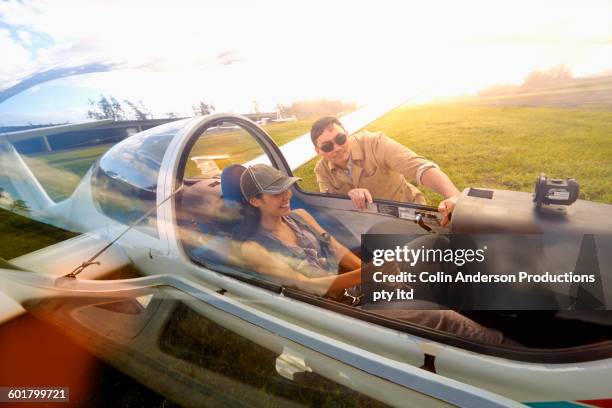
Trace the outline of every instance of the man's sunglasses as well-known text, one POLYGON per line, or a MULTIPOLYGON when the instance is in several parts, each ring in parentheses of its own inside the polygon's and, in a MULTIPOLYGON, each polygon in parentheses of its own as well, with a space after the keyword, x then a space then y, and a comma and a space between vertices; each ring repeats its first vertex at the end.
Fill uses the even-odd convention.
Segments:
POLYGON ((326 153, 332 152, 334 148, 334 143, 339 146, 341 146, 345 144, 347 140, 347 135, 343 133, 338 133, 332 141, 328 141, 322 144, 319 148, 322 151, 326 153))

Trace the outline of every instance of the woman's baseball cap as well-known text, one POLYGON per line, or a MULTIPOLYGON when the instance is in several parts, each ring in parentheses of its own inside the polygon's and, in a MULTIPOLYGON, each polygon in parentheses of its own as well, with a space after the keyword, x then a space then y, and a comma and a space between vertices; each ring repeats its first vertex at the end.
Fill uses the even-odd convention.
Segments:
POLYGON ((302 179, 297 177, 289 177, 284 175, 278 170, 266 164, 256 164, 250 167, 240 176, 240 188, 243 195, 247 201, 251 198, 261 193, 268 194, 278 194, 283 192, 290 188, 293 184, 302 179))

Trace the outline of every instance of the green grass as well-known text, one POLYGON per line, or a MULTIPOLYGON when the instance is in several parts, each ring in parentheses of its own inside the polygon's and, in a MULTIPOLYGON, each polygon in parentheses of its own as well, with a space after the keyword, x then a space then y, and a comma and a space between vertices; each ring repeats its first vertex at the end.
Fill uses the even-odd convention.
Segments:
MULTIPOLYGON (((471 186, 531 191, 537 174, 541 171, 552 177, 574 177, 581 184, 581 199, 612 203, 612 116, 609 109, 582 109, 562 107, 499 106, 518 99, 523 104, 540 103, 536 96, 522 95, 518 97, 484 98, 461 102, 399 107, 367 127, 373 131, 380 130, 420 154, 438 163, 460 189, 471 186)), ((25 158, 53 199, 58 200, 69 196, 94 160, 106 151, 110 146, 109 145, 25 158)), ((230 130, 212 136, 194 146, 191 156, 222 154, 229 154, 234 164, 252 159, 262 153, 259 147, 244 131, 230 130)), ((263 126, 275 142, 281 145, 308 131, 314 118, 292 122, 272 123, 263 126)), ((318 191, 313 172, 315 159, 295 171, 296 175, 304 179, 299 185, 306 190, 318 191)), ((428 200, 432 205, 440 199, 436 193, 423 189, 428 200)), ((193 162, 188 161, 187 176, 193 176, 199 173, 193 162)), ((573 92, 570 99, 575 100, 578 94, 573 92)), ((568 102, 560 101, 560 106, 568 106, 568 102)), ((537 97, 547 94, 538 92, 537 97)), ((557 91, 548 94, 557 95, 557 91)))
POLYGON ((0 257, 7 259, 11 259, 48 246, 73 237, 77 234, 59 229, 45 224, 36 222, 22 216, 0 209, 0 235, 3 241, 0 247, 0 257))
MULTIPOLYGON (((601 202, 612 203, 612 116, 609 111, 540 107, 502 107, 478 106, 468 103, 447 103, 414 107, 406 106, 396 109, 367 127, 370 131, 381 131, 421 155, 436 162, 449 176, 460 190, 469 186, 532 191, 537 174, 542 171, 551 177, 559 178, 572 177, 577 179, 581 186, 581 198, 601 202)), ((317 190, 316 182, 312 174, 316 158, 294 172, 304 179, 302 187, 309 190, 317 190)), ((430 205, 441 199, 438 195, 424 188, 424 192, 430 205)))
MULTIPOLYGON (((284 379, 276 372, 275 365, 277 354, 235 333, 207 318, 182 302, 175 310, 160 338, 160 349, 168 354, 215 373, 236 381, 243 385, 265 392, 258 405, 269 407, 282 407, 281 399, 289 400, 298 405, 317 407, 386 407, 386 405, 327 379, 318 374, 305 372, 296 373, 293 380, 284 379)), ((231 389, 226 391, 232 396, 231 389)))
MULTIPOLYGON (((58 201, 69 197, 94 161, 113 145, 104 145, 74 150, 31 156, 24 156, 24 160, 47 191, 53 200, 58 201)), ((237 163, 249 160, 261 154, 259 146, 242 131, 230 131, 217 134, 218 141, 207 139, 206 147, 201 143, 196 143, 190 156, 224 154, 232 155, 232 162, 237 163), (238 145, 226 142, 233 139, 241 140, 242 144, 238 145)), ((263 127, 277 144, 281 145, 309 131, 313 120, 307 119, 291 122, 265 124, 263 127)), ((191 176, 200 173, 193 163, 189 160, 186 175, 191 176)))
MULTIPOLYGON (((399 107, 367 127, 372 131, 381 131, 418 153, 438 163, 461 190, 469 186, 532 191, 536 176, 542 171, 552 178, 574 177, 581 184, 581 198, 599 202, 612 203, 612 116, 610 110, 555 107, 487 106, 491 99, 486 100, 399 107)), ((68 196, 94 160, 107 150, 109 145, 34 157, 25 159, 55 200, 68 196)), ((36 237, 26 240, 27 221, 2 215, 0 227, 3 237, 15 237, 4 244, 1 256, 9 258, 21 253, 20 246, 26 252, 52 243, 55 239, 45 232, 35 233, 36 237)), ((262 153, 256 143, 246 135, 234 139, 242 143, 228 143, 228 134, 218 134, 205 145, 197 143, 191 155, 231 154, 233 163, 251 159, 262 153)), ((312 119, 293 122, 268 124, 265 128, 279 145, 309 131, 312 119)), ((304 189, 317 191, 313 168, 315 159, 300 168, 294 173, 304 179, 300 184, 304 189)), ((424 188, 424 192, 430 204, 435 204, 440 197, 424 188)))
POLYGON ((275 123, 271 123, 263 126, 264 129, 278 145, 282 145, 297 137, 309 132, 312 124, 317 118, 310 118, 291 122, 275 123))
MULTIPOLYGON (((23 156, 26 162, 53 200, 58 201, 69 197, 93 162, 113 145, 104 145, 81 149, 33 156, 23 156)), ((242 131, 228 131, 217 135, 218 141, 207 139, 205 147, 203 143, 196 143, 190 156, 225 154, 232 156, 232 163, 238 163, 249 160, 261 154, 259 146, 242 131), (226 142, 237 138, 242 142, 241 146, 226 142)), ((277 144, 281 145, 309 131, 312 119, 290 122, 265 124, 263 127, 277 144)), ((193 162, 189 161, 186 173, 187 177, 197 175, 199 171, 193 162)))
POLYGON ((530 106, 576 108, 581 109, 608 110, 612 110, 612 76, 592 78, 584 78, 573 81, 563 85, 551 88, 496 96, 486 97, 467 98, 463 102, 483 106, 530 106))
POLYGON ((34 156, 24 156, 25 161, 45 189, 53 200, 58 201, 68 197, 74 190, 82 178, 95 160, 108 150, 113 145, 104 145, 80 149, 34 156))
MULTIPOLYGON (((195 144, 190 153, 189 157, 205 156, 228 155, 230 160, 217 160, 217 166, 221 169, 229 164, 244 163, 262 154, 262 150, 255 140, 244 129, 231 129, 223 130, 213 129, 205 133, 195 144)), ((269 123, 263 127, 277 145, 281 145, 309 131, 313 120, 300 120, 300 121, 277 123, 269 123)), ((185 172, 185 177, 197 177, 201 173, 192 160, 188 160, 185 172)))

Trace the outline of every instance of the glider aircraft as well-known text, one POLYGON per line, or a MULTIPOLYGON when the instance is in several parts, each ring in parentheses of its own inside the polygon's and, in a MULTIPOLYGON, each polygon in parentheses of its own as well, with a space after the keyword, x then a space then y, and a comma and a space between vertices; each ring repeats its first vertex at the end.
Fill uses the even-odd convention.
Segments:
MULTIPOLYGON (((195 406, 205 401, 243 405, 297 404, 294 395, 310 394, 315 400, 335 395, 349 405, 373 405, 458 406, 501 407, 561 401, 600 406, 612 403, 612 315, 606 311, 492 311, 468 315, 473 319, 497 328, 524 346, 488 346, 458 336, 385 317, 329 299, 278 284, 244 266, 222 229, 238 222, 241 213, 224 189, 221 170, 229 164, 268 163, 288 175, 315 155, 307 134, 278 148, 264 130, 246 118, 231 114, 216 114, 172 122, 138 133, 113 146, 91 167, 69 199, 54 203, 10 142, 10 135, 0 136, 0 171, 4 188, 27 203, 30 218, 80 233, 77 237, 2 263, 0 321, 7 321, 26 310, 61 327, 103 359, 139 381, 180 404, 195 406), (259 362, 275 372, 276 381, 265 393, 257 385, 259 372, 250 368, 247 351, 256 355, 259 362), (224 352, 232 365, 244 364, 244 378, 237 379, 213 359, 224 352), (114 278, 129 268, 129 277, 114 278)), ((612 231, 612 206, 577 200, 559 214, 537 211, 531 193, 469 188, 462 192, 449 226, 441 227, 435 207, 379 200, 368 211, 356 211, 347 197, 306 192, 297 185, 292 188, 292 208, 305 208, 347 248, 359 248, 359 235, 371 233, 488 233, 570 233, 603 235, 612 231)), ((342 119, 349 132, 354 132, 389 109, 384 107, 357 112, 342 119)), ((607 272, 612 262, 607 254, 598 268, 607 272)), ((603 237, 595 245, 611 247, 603 237)))

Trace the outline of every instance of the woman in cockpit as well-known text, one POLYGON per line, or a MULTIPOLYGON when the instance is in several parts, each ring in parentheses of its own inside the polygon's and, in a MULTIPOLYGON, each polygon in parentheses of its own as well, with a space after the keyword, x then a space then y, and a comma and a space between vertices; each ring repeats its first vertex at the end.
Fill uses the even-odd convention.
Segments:
MULTIPOLYGON (((290 201, 292 195, 290 187, 300 178, 286 176, 273 167, 261 163, 247 168, 240 177, 240 190, 248 203, 244 220, 238 234, 239 238, 244 241, 241 247, 242 256, 247 265, 259 273, 268 276, 280 284, 338 300, 353 303, 357 296, 357 288, 361 281, 361 260, 323 229, 309 213, 302 209, 291 210, 290 201), (337 274, 339 267, 348 272, 337 274)), ((414 310, 395 306, 388 309, 371 311, 375 313, 458 335, 473 340, 489 344, 516 344, 505 338, 501 332, 483 326, 452 310, 414 310)), ((387 268, 393 268, 392 264, 388 264, 387 268)))

